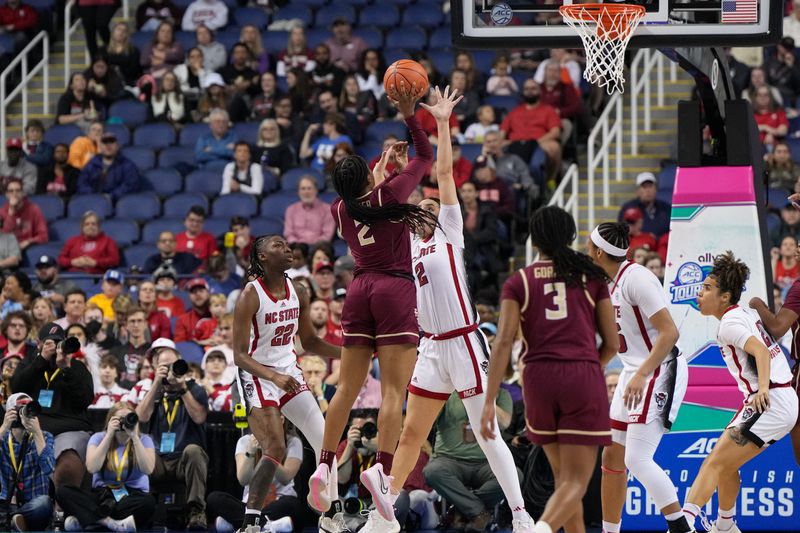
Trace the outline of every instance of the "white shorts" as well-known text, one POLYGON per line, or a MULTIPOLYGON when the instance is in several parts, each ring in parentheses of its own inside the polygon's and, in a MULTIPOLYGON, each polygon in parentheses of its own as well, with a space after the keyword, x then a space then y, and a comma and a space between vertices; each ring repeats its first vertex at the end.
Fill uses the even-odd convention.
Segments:
POLYGON ((484 392, 488 373, 488 344, 482 331, 477 330, 445 341, 423 337, 420 342, 418 356, 412 378, 408 388, 410 393, 429 398, 447 400, 455 389, 461 398, 468 398, 484 392))
POLYGON ((243 400, 248 414, 252 408, 276 407, 280 408, 299 393, 309 390, 304 381, 302 371, 296 362, 284 367, 268 367, 273 371, 291 376, 301 384, 300 388, 291 394, 281 389, 271 381, 252 376, 249 372, 239 368, 237 375, 237 384, 239 391, 239 395, 243 400))
POLYGON ((624 439, 628 424, 646 424, 654 420, 660 420, 666 431, 670 429, 675 419, 686 392, 688 381, 688 366, 684 357, 678 356, 662 363, 656 371, 647 378, 643 397, 637 406, 632 409, 628 409, 623 400, 624 391, 636 371, 635 369, 627 369, 622 371, 610 408, 611 427, 614 441, 624 445, 624 439))
POLYGON ((776 442, 788 434, 794 427, 798 419, 798 396, 792 388, 788 386, 770 389, 769 394, 770 406, 764 413, 758 413, 754 407, 746 403, 741 407, 727 427, 727 429, 738 427, 744 436, 759 447, 765 447, 776 442))

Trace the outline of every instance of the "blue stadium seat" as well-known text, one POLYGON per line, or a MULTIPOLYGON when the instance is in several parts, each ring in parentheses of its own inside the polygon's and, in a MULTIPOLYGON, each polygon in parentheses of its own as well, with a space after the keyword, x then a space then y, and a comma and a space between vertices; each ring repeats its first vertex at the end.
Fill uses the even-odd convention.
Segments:
POLYGON ((520 70, 512 70, 511 76, 520 88, 523 88, 524 82, 533 77, 534 73, 530 71, 520 70))
POLYGON ((258 206, 255 197, 249 194, 241 193, 232 193, 224 195, 218 197, 214 202, 211 210, 214 217, 220 218, 225 217, 241 216, 249 218, 255 215, 258 211, 258 206))
POLYGON ((349 21, 352 25, 356 25, 357 17, 356 11, 353 6, 340 2, 334 1, 332 4, 324 6, 317 11, 316 19, 321 23, 329 24, 338 18, 343 18, 349 21))
POLYGON ((194 145, 190 146, 174 146, 166 148, 160 151, 158 158, 158 167, 162 169, 175 167, 175 165, 181 163, 193 166, 195 163, 195 158, 194 145))
POLYGON ((431 48, 427 53, 429 59, 434 67, 438 72, 447 74, 454 68, 454 54, 452 51, 445 49, 435 49, 431 48))
MULTIPOLYGON (((673 164, 668 164, 658 173, 657 180, 657 186, 659 190, 668 190, 672 192, 674 188, 674 183, 676 178, 677 166, 673 164)), ((787 197, 788 193, 786 193, 787 197)))
MULTIPOLYGON (((84 291, 89 298, 101 292, 101 287, 100 276, 80 275, 81 276, 70 277, 67 279, 76 285, 76 287, 84 291)), ((62 275, 62 278, 67 277, 62 275)))
POLYGON ((339 257, 348 255, 348 246, 346 242, 337 238, 333 243, 334 253, 336 257, 339 257))
POLYGON ((155 167, 156 160, 154 151, 150 148, 142 146, 128 146, 121 149, 122 154, 133 162, 141 173, 145 172, 155 167))
POLYGON ((129 145, 131 141, 131 136, 130 131, 125 125, 119 124, 104 124, 104 131, 107 133, 113 133, 117 138, 119 145, 123 147, 129 145))
POLYGON ((145 263, 148 257, 158 252, 157 251, 151 242, 147 244, 139 244, 126 247, 122 253, 125 266, 130 267, 137 266, 141 268, 145 263))
MULTIPOLYGON (((383 54, 387 65, 390 65, 396 61, 403 59, 408 59, 410 55, 409 51, 405 50, 401 48, 392 47, 392 48, 387 47, 383 49, 383 54)), ((417 49, 416 45, 414 49, 417 49)))
POLYGON ((450 48, 452 45, 451 29, 449 25, 444 26, 436 29, 431 33, 428 44, 429 48, 450 48))
POLYGON ((233 11, 234 21, 238 26, 254 25, 261 30, 265 29, 269 23, 269 17, 265 9, 256 7, 239 7, 233 11))
POLYGON ((407 50, 420 50, 425 47, 427 37, 425 31, 419 27, 411 26, 405 26, 393 30, 388 33, 386 37, 386 48, 401 48, 407 50))
POLYGON ((293 0, 293 5, 298 5, 307 6, 313 8, 318 8, 323 6, 327 4, 329 0, 293 0))
POLYGON ((49 237, 51 241, 66 241, 70 238, 80 234, 80 219, 69 218, 67 219, 60 219, 49 224, 49 237))
POLYGON ((265 49, 270 52, 276 54, 286 48, 288 37, 288 32, 284 31, 269 31, 265 32, 262 32, 262 43, 265 49))
POLYGON ((766 221, 768 233, 771 233, 777 230, 781 223, 781 217, 774 213, 768 213, 766 217, 766 221))
POLYGON ((44 135, 44 140, 53 145, 61 143, 69 145, 76 138, 83 135, 84 133, 81 128, 73 124, 69 124, 67 125, 53 125, 47 129, 44 135))
POLYGON ((318 27, 314 28, 311 28, 306 31, 307 41, 309 47, 314 48, 318 45, 324 42, 331 36, 331 32, 329 28, 325 27, 318 27))
POLYGON ((325 186, 325 178, 318 170, 311 168, 296 167, 289 170, 283 174, 281 181, 281 186, 282 190, 296 194, 298 185, 301 179, 305 176, 310 176, 315 178, 317 182, 317 186, 319 190, 324 190, 325 186))
POLYGON ((148 115, 149 108, 146 104, 137 100, 129 99, 118 101, 112 104, 109 113, 109 117, 114 117, 119 119, 126 125, 130 127, 136 127, 146 122, 148 115))
POLYGON ((155 31, 136 31, 131 36, 131 44, 140 50, 147 44, 153 42, 155 31))
POLYGON ((204 231, 208 232, 216 237, 218 237, 229 231, 230 226, 230 222, 229 218, 216 218, 212 218, 206 219, 204 226, 204 231))
POLYGON ((165 123, 151 123, 142 125, 136 128, 133 138, 134 144, 138 147, 147 147, 157 149, 165 148, 176 143, 176 137, 175 130, 172 125, 165 123))
POLYGON ((141 239, 143 243, 156 243, 161 232, 166 231, 170 231, 177 234, 185 230, 182 218, 160 218, 146 223, 142 230, 142 234, 141 239))
POLYGON ((186 176, 185 189, 188 191, 196 192, 213 196, 218 195, 222 187, 222 172, 210 170, 197 170, 186 176))
POLYGON ((143 178, 143 190, 153 190, 158 196, 169 196, 182 190, 183 184, 183 178, 178 172, 171 168, 159 168, 152 169, 144 173, 143 178))
POLYGON ((34 267, 35 265, 42 256, 46 255, 56 259, 58 258, 63 247, 63 243, 59 242, 51 242, 44 244, 35 244, 30 246, 25 250, 23 260, 23 266, 34 267))
POLYGON ((478 71, 488 76, 489 75, 496 57, 496 52, 491 50, 471 50, 475 65, 478 71))
POLYGON ((362 38, 370 48, 383 48, 384 42, 383 34, 380 29, 373 27, 365 27, 361 26, 358 28, 354 28, 353 31, 354 35, 362 38))
MULTIPOLYGON (((785 190, 777 188, 767 188, 767 202, 770 207, 780 210, 787 204, 787 198, 790 193, 785 190)), ((659 190, 661 189, 659 181, 659 190)), ((670 187, 670 193, 672 190, 670 187)))
POLYGON ((230 27, 229 27, 224 31, 220 31, 216 36, 216 40, 222 44, 225 48, 229 56, 232 49, 235 44, 240 41, 240 30, 230 27))
POLYGON ((462 144, 461 147, 462 156, 466 159, 473 163, 474 163, 476 158, 480 155, 483 148, 482 144, 462 144))
POLYGON ((175 39, 179 42, 186 52, 193 47, 196 46, 196 33, 189 31, 175 31, 175 39))
POLYGON ((261 216, 269 220, 277 220, 283 223, 285 210, 288 206, 298 201, 296 193, 282 191, 268 196, 262 200, 260 208, 261 216))
POLYGON ((119 218, 135 220, 140 222, 150 220, 160 216, 161 208, 161 204, 157 195, 152 192, 143 192, 139 193, 126 195, 118 200, 115 207, 115 216, 119 218))
POLYGON ((417 3, 406 8, 403 14, 402 21, 403 26, 418 25, 424 28, 429 29, 435 28, 441 25, 443 21, 443 14, 441 6, 428 3, 417 3))
POLYGON ((60 197, 53 195, 46 194, 42 195, 33 195, 28 197, 28 199, 39 207, 47 221, 52 221, 60 218, 64 216, 64 202, 60 197))
POLYGON ((256 144, 258 140, 258 134, 260 122, 239 122, 234 124, 234 128, 233 129, 237 139, 247 142, 252 145, 256 144))
POLYGON ((70 218, 79 218, 83 216, 86 211, 94 211, 101 219, 109 217, 113 211, 111 202, 108 196, 104 194, 83 194, 71 197, 67 207, 67 216, 70 218))
POLYGON ((360 26, 375 26, 383 29, 395 27, 400 23, 400 16, 397 7, 385 4, 383 1, 378 4, 371 5, 362 9, 360 13, 360 26))
POLYGON ((251 234, 255 236, 272 235, 282 235, 283 233, 284 226, 282 222, 278 220, 261 218, 255 218, 250 221, 251 234))
POLYGON ((486 105, 489 105, 504 112, 508 112, 520 104, 520 100, 517 96, 511 95, 506 96, 500 95, 487 95, 484 99, 482 103, 486 105))
POLYGON ((400 6, 404 6, 412 3, 415 0, 383 0, 383 4, 388 4, 400 6))
POLYGON ((362 7, 367 5, 370 4, 371 0, 337 0, 341 3, 351 5, 355 7, 362 7))
POLYGON ((369 141, 361 144, 356 149, 356 154, 364 158, 368 163, 376 156, 381 154, 382 150, 382 142, 373 141, 369 141))
POLYGON ((367 129, 365 137, 365 141, 375 141, 381 143, 387 135, 392 134, 401 140, 405 140, 408 136, 407 129, 404 123, 399 121, 385 121, 381 122, 376 122, 370 125, 367 129))
POLYGON ((313 25, 314 16, 311 9, 305 6, 299 5, 288 5, 279 8, 273 16, 273 21, 283 20, 300 19, 307 28, 313 25))
POLYGON ((11 35, 7 34, 0 34, 0 52, 9 54, 14 52, 14 39, 11 35))
POLYGON ((199 137, 204 134, 210 132, 209 125, 202 123, 186 124, 181 130, 179 140, 179 146, 185 146, 194 148, 199 137))
POLYGON ((279 187, 279 180, 272 173, 267 170, 262 170, 264 180, 263 189, 263 194, 268 194, 278 189, 279 187))
POLYGON ((126 219, 111 219, 103 222, 103 231, 116 241, 119 247, 125 247, 138 241, 139 240, 140 232, 138 224, 132 220, 126 219))
POLYGON ((181 354, 181 358, 190 363, 201 363, 205 352, 202 347, 194 342, 178 342, 176 345, 177 351, 181 354))
POLYGON ((201 205, 208 212, 208 200, 205 195, 195 192, 185 192, 171 196, 165 200, 163 207, 163 216, 169 218, 176 218, 181 219, 185 218, 188 212, 189 208, 195 205, 201 205))

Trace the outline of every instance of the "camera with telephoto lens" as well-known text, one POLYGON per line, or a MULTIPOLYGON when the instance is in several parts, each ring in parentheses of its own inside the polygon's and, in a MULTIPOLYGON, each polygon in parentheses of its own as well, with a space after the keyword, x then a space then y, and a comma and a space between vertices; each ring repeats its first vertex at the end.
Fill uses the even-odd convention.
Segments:
POLYGON ((359 498, 355 497, 351 497, 344 500, 344 513, 352 515, 356 515, 365 510, 369 509, 369 503, 359 498))
POLYGON ((22 420, 21 422, 22 417, 29 419, 37 418, 42 410, 40 403, 35 400, 30 400, 32 401, 16 407, 17 415, 17 419, 12 423, 12 427, 18 428, 23 427, 22 420))
POLYGON ((378 432, 378 426, 373 422, 369 421, 364 423, 362 427, 360 428, 362 437, 370 440, 376 437, 378 432))
MULTIPOLYGON (((178 359, 171 365, 170 370, 175 377, 181 377, 187 374, 189 370, 189 366, 187 362, 182 359, 178 359)), ((166 377, 162 379, 162 384, 166 386, 169 383, 166 377)))
POLYGON ((120 419, 120 429, 133 430, 138 425, 139 419, 138 415, 134 412, 131 412, 126 415, 120 419))
POLYGON ((81 345, 79 339, 73 336, 74 337, 68 337, 58 345, 58 349, 60 349, 64 355, 71 355, 81 350, 81 345))

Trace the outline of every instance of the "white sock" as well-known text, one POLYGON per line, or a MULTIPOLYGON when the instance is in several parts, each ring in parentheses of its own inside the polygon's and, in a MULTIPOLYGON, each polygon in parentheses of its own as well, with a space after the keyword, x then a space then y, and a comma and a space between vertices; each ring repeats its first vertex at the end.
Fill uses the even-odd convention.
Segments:
POLYGON ((722 531, 731 529, 734 524, 735 511, 735 507, 727 510, 719 509, 718 514, 718 518, 716 522, 717 528, 718 530, 722 531))
POLYGON ((683 509, 683 513, 687 520, 691 528, 694 529, 695 525, 695 521, 696 517, 700 514, 701 508, 697 505, 690 503, 685 503, 683 509))
POLYGON ((245 514, 248 515, 248 514, 261 515, 261 510, 257 509, 253 509, 247 508, 245 510, 245 514))
POLYGON ((604 533, 619 533, 621 528, 621 522, 614 523, 603 521, 602 524, 602 529, 604 533))
POLYGON ((665 515, 665 519, 669 522, 673 521, 678 520, 682 517, 684 517, 684 513, 681 511, 676 511, 678 512, 670 513, 665 515))
POLYGON ((537 522, 533 529, 533 533, 553 533, 552 529, 546 522, 539 520, 541 521, 537 522))
POLYGON ((526 520, 530 519, 530 514, 525 510, 524 504, 520 504, 512 507, 512 518, 515 520, 526 520))
POLYGON ((293 529, 293 522, 291 518, 287 516, 276 520, 271 521, 272 527, 272 531, 275 533, 290 533, 293 529))

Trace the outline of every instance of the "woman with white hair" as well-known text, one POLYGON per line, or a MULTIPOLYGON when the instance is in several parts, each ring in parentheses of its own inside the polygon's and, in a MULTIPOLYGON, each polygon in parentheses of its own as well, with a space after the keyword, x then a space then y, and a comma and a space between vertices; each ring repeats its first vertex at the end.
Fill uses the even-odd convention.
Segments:
POLYGON ((253 161, 259 162, 264 170, 268 171, 276 177, 280 176, 295 164, 295 155, 291 147, 286 143, 282 141, 280 129, 279 125, 275 119, 269 118, 262 121, 259 127, 257 140, 253 155, 253 161))

